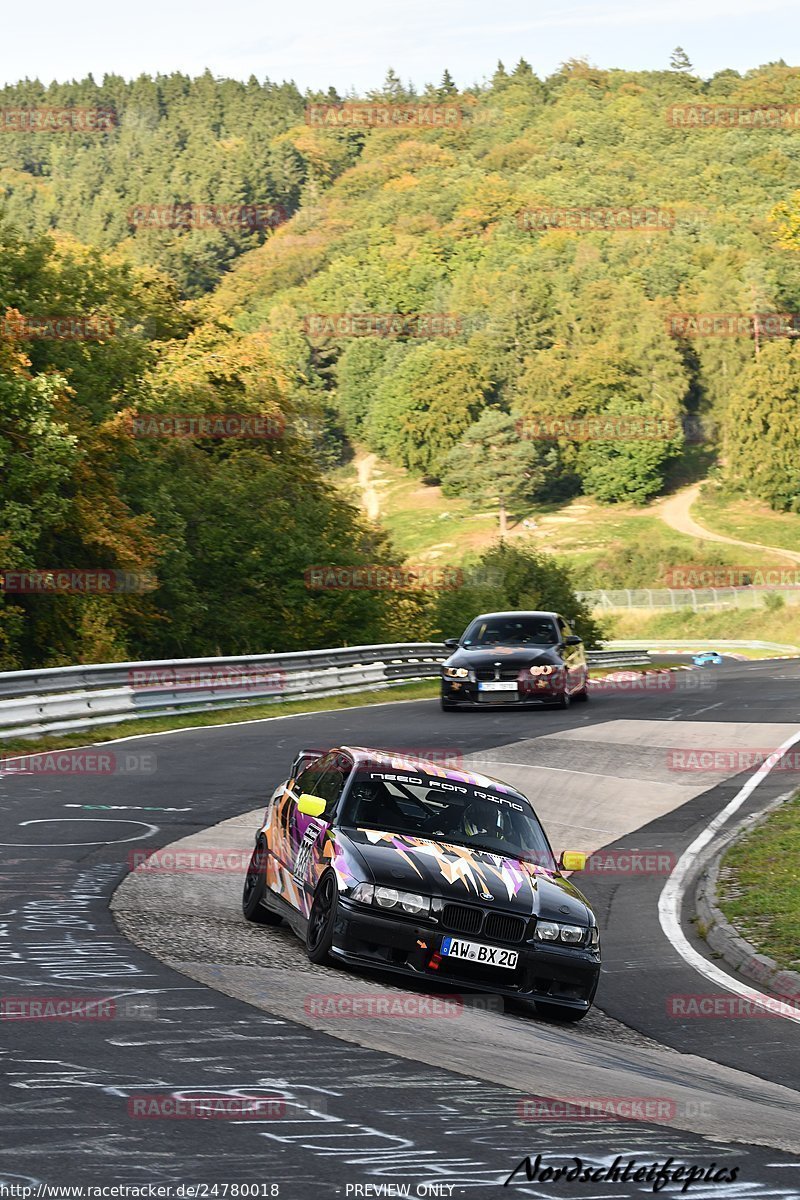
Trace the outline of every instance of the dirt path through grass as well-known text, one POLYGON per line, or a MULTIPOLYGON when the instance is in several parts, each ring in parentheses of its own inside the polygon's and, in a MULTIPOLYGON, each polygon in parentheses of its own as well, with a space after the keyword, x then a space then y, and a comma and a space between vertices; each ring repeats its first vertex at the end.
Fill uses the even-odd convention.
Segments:
POLYGON ((667 525, 678 532, 704 540, 743 546, 747 548, 770 552, 794 562, 800 562, 800 553, 781 548, 745 541, 711 531, 692 518, 690 511, 701 490, 701 484, 695 484, 678 492, 661 503, 654 511, 667 525))
POLYGON ((370 453, 356 461, 358 484, 361 490, 361 501, 369 519, 375 521, 379 519, 381 511, 379 497, 372 478, 374 468, 377 461, 377 455, 370 453))

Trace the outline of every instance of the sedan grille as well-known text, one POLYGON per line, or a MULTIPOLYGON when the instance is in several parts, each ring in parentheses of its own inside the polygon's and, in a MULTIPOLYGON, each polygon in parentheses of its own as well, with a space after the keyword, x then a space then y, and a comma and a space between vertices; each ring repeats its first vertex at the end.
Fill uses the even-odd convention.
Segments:
POLYGON ((499 668, 486 667, 476 668, 476 678, 478 681, 505 680, 517 680, 520 673, 520 668, 505 667, 499 668))
POLYGON ((488 939, 510 942, 519 942, 523 940, 525 934, 527 922, 523 917, 501 913, 488 913, 483 932, 488 939))
POLYGON ((442 916, 442 926, 449 931, 462 934, 476 934, 480 932, 486 939, 507 942, 521 942, 524 938, 527 926, 526 918, 511 914, 496 912, 485 912, 479 909, 452 903, 444 905, 442 916))
POLYGON ((481 910, 456 904, 449 903, 444 906, 442 917, 442 923, 445 928, 454 932, 463 933, 477 933, 481 927, 484 915, 481 910))

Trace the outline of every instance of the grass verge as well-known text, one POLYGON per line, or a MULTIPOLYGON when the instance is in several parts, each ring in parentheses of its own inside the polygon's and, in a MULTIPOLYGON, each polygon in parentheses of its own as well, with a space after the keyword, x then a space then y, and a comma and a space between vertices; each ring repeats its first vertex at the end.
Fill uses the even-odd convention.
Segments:
POLYGON ((94 729, 47 736, 38 739, 22 738, 6 739, 0 745, 0 753, 7 755, 13 751, 34 753, 71 747, 97 744, 125 737, 186 728, 198 728, 259 720, 309 712, 331 711, 406 699, 429 699, 439 695, 439 679, 436 678, 389 688, 368 690, 340 695, 259 705, 221 710, 123 722, 94 729))
MULTIPOLYGON (((779 547, 795 551, 800 550, 800 513, 776 513, 765 504, 749 498, 730 498, 719 488, 707 485, 692 508, 692 515, 710 530, 724 535, 767 546, 779 547)), ((755 553, 743 547, 738 550, 740 563, 748 564, 755 553)), ((790 562, 785 562, 781 564, 785 570, 792 570, 790 562)))
POLYGON ((782 968, 800 970, 800 804, 800 792, 734 845, 723 858, 720 871, 717 903, 726 917, 758 951, 774 959, 782 968))
MULTIPOLYGON (((721 638, 745 641, 766 641, 785 645, 800 646, 800 606, 783 606, 772 610, 762 609, 729 609, 694 613, 690 610, 653 612, 638 610, 602 612, 608 638, 698 640, 708 640, 710 648, 714 648, 714 641, 721 638)), ((784 652, 777 651, 740 649, 735 652, 754 657, 770 657, 784 652)))

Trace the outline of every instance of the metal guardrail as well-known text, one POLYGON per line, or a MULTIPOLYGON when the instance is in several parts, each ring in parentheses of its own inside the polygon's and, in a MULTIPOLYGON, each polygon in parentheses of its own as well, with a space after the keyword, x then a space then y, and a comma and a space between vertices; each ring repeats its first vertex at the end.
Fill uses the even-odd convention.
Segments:
MULTIPOLYGON (((283 654, 113 663, 0 673, 0 737, 36 738, 45 734, 76 731, 116 722, 340 694, 368 688, 380 688, 438 676, 441 663, 450 654, 440 642, 362 646, 283 654)), ((645 651, 587 651, 589 665, 632 666, 650 661, 645 651)))

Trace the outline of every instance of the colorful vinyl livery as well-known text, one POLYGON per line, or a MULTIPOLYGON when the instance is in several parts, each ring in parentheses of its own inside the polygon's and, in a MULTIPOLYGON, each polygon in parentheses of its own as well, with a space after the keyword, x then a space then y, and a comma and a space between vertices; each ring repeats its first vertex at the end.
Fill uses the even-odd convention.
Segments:
POLYGON ((265 924, 288 923, 305 942, 310 960, 320 963, 335 960, 532 1000, 541 1012, 569 1020, 579 1019, 591 1008, 600 972, 599 932, 592 908, 563 872, 582 868, 585 856, 565 851, 557 862, 532 806, 522 794, 487 776, 445 769, 414 756, 343 746, 328 752, 302 751, 294 761, 290 779, 273 794, 257 836, 243 894, 243 910, 247 919, 265 924))

